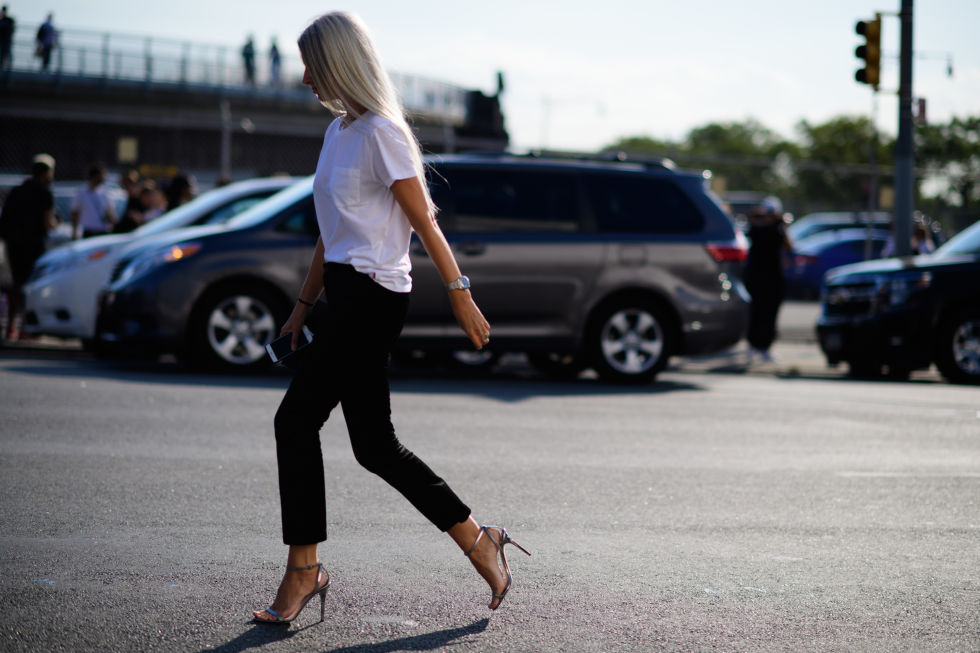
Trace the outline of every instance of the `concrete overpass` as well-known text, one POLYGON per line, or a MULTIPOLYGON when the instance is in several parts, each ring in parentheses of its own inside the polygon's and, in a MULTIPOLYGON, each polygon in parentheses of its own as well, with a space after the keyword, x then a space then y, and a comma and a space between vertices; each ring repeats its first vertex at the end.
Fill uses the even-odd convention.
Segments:
MULTIPOLYGON (((13 66, 0 72, 0 175, 25 173, 33 154, 44 150, 58 160, 59 179, 81 178, 89 162, 100 161, 116 171, 135 167, 152 177, 167 177, 179 170, 194 174, 204 186, 223 173, 236 178, 272 173, 309 174, 313 169, 330 115, 301 84, 302 66, 298 56, 283 55, 280 82, 269 79, 264 51, 256 52, 258 75, 254 85, 245 82, 239 49, 133 35, 62 29, 47 72, 33 55, 35 26, 18 26, 14 41, 13 66)), ((391 73, 424 148, 430 153, 503 148, 509 143, 497 96, 418 76, 391 73)))

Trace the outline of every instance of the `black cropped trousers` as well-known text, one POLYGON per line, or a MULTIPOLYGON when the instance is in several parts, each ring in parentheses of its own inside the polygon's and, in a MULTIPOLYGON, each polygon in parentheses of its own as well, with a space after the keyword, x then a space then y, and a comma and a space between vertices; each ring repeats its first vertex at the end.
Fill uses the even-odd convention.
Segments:
POLYGON ((444 531, 469 517, 470 510, 438 475, 397 440, 391 421, 387 370, 390 351, 404 324, 409 294, 390 291, 348 265, 327 263, 324 268, 325 314, 315 330, 313 340, 275 415, 275 428, 284 544, 291 545, 313 544, 326 540, 326 510, 324 474, 319 432, 337 403, 341 404, 356 461, 400 491, 429 521, 444 531))

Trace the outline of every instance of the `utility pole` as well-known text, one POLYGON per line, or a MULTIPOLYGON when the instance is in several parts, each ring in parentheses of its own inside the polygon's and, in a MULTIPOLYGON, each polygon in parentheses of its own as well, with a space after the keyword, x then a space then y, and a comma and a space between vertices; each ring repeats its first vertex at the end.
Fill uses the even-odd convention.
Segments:
POLYGON ((912 217, 914 206, 914 156, 912 98, 913 60, 913 0, 901 0, 900 20, 901 24, 901 32, 899 104, 899 126, 895 157, 895 199, 894 232, 895 252, 897 256, 908 256, 911 252, 911 237, 912 217))
POLYGON ((873 258, 873 240, 872 235, 874 223, 874 214, 877 210, 878 196, 878 165, 877 154, 879 138, 877 133, 878 105, 877 90, 872 90, 872 104, 870 125, 871 129, 870 151, 869 155, 871 170, 868 187, 866 236, 864 252, 864 261, 873 258))

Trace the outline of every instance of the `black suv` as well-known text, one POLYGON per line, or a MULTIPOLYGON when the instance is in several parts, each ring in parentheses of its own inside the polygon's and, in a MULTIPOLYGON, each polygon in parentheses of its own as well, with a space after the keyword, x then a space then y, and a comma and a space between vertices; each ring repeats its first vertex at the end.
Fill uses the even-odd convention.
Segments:
MULTIPOLYGON (((707 174, 676 171, 669 162, 600 161, 496 154, 492 155, 446 155, 428 160, 432 196, 441 210, 438 219, 493 329, 492 352, 521 351, 545 371, 569 374, 590 365, 604 378, 619 381, 649 381, 664 368, 670 356, 723 350, 740 340, 746 327, 747 297, 737 275, 748 248, 716 197, 707 190, 707 174)), ((197 358, 234 368, 261 366, 263 346, 285 318, 304 277, 315 236, 310 179, 253 208, 224 227, 177 236, 130 253, 118 269, 104 301, 100 338, 115 342, 139 340, 167 351, 192 351, 197 358)), ((397 347, 403 352, 464 350, 469 346, 453 320, 443 283, 418 241, 412 247, 414 288, 407 321, 397 347)))
POLYGON ((874 376, 887 372, 890 376, 905 377, 913 370, 927 368, 934 362, 944 377, 953 382, 980 384, 980 222, 976 222, 930 255, 879 260, 844 266, 830 271, 825 278, 821 313, 817 328, 821 348, 830 364, 846 361, 855 376, 874 376))

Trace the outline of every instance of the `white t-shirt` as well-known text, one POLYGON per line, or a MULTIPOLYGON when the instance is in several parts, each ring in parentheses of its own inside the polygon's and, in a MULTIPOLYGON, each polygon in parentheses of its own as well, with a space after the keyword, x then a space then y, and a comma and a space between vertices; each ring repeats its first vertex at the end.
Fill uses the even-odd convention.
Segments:
POLYGON ((418 176, 411 155, 412 143, 407 142, 400 129, 388 119, 369 112, 343 127, 341 119, 334 120, 327 129, 314 178, 314 196, 317 218, 324 247, 324 261, 351 264, 355 269, 370 276, 383 287, 396 292, 409 292, 412 287, 409 247, 412 230, 406 215, 396 201, 390 189, 395 181, 418 176))
POLYGON ((108 228, 105 218, 110 204, 110 200, 106 191, 101 185, 92 190, 86 185, 78 190, 72 201, 71 211, 79 211, 79 222, 81 229, 93 232, 105 232, 108 228))

